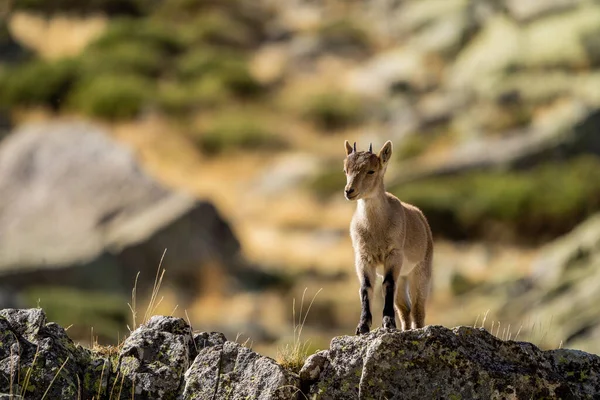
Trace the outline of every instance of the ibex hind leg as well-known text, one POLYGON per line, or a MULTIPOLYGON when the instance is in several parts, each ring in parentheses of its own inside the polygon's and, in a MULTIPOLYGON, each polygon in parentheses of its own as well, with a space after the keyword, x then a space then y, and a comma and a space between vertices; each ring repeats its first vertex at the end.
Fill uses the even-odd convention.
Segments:
POLYGON ((399 277, 398 281, 397 292, 396 290, 395 308, 401 323, 401 328, 403 331, 411 328, 411 315, 410 313, 411 309, 409 297, 408 292, 408 282, 406 277, 399 277))
POLYGON ((426 260, 418 264, 408 278, 409 293, 411 305, 410 313, 411 315, 413 329, 425 326, 426 303, 430 290, 431 266, 431 261, 426 260))

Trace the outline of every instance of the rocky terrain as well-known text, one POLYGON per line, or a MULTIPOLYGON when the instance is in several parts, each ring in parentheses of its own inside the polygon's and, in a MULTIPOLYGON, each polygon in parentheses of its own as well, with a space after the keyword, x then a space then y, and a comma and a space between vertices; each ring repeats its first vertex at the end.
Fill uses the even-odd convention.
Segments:
POLYGON ((532 398, 595 399, 600 391, 600 357, 580 351, 563 349, 542 351, 530 343, 500 340, 482 329, 459 327, 451 330, 438 325, 405 332, 377 330, 363 336, 346 336, 333 338, 330 349, 312 355, 298 374, 285 369, 270 358, 264 357, 218 333, 195 333, 185 321, 179 318, 155 316, 134 331, 116 348, 85 348, 75 344, 61 326, 47 321, 42 309, 6 309, 0 311, 0 394, 1 398, 101 399, 233 399, 288 400, 296 398, 329 399, 459 399, 532 398))

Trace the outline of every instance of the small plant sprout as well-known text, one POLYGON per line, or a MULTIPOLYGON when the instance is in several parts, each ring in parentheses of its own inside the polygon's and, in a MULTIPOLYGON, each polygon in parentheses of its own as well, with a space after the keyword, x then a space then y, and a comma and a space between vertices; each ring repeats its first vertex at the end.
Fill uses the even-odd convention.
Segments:
POLYGON ((278 362, 285 368, 293 371, 298 372, 303 365, 307 355, 310 342, 302 340, 302 332, 308 315, 316 297, 322 290, 322 288, 316 292, 305 312, 304 311, 304 302, 307 288, 305 288, 302 295, 298 317, 296 320, 296 298, 293 299, 293 307, 292 311, 293 319, 293 339, 291 344, 288 344, 278 349, 278 362))

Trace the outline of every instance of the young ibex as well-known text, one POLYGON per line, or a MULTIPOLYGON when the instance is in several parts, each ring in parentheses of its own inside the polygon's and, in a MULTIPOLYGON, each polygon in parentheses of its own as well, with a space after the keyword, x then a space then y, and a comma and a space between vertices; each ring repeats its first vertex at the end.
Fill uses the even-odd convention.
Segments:
POLYGON ((398 311, 403 330, 424 327, 425 307, 430 288, 430 282, 432 273, 433 245, 431 230, 425 217, 419 209, 409 204, 401 202, 397 197, 385 191, 383 180, 392 152, 392 142, 387 140, 378 155, 372 153, 372 146, 366 151, 356 152, 356 142, 352 147, 346 140, 345 145, 347 157, 344 161, 344 171, 346 175, 345 197, 349 200, 358 200, 357 208, 352 220, 350 232, 355 254, 355 264, 360 284, 360 295, 362 310, 356 334, 368 333, 372 324, 371 305, 377 266, 383 265, 383 281, 382 288, 384 299, 383 320, 381 325, 385 328, 396 328, 394 308, 398 311))

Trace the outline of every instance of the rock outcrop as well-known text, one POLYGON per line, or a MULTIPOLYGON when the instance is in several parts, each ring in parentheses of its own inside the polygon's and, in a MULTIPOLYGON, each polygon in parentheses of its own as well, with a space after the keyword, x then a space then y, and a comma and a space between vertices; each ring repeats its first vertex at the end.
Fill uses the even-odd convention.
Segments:
POLYGON ((30 399, 77 399, 105 398, 120 399, 178 399, 293 399, 299 391, 299 380, 297 375, 287 371, 271 359, 264 357, 237 343, 228 341, 219 333, 193 333, 189 325, 181 318, 156 316, 134 331, 118 349, 112 348, 90 350, 74 344, 61 327, 53 323, 48 323, 42 309, 5 309, 0 312, 0 396, 12 394, 30 399))
POLYGON ((404 332, 379 330, 364 336, 345 336, 332 339, 330 350, 318 353, 305 366, 300 375, 309 376, 312 368, 319 368, 320 372, 309 389, 310 395, 320 399, 443 399, 546 398, 575 399, 594 398, 600 391, 600 357, 582 352, 562 349, 549 351, 542 351, 530 343, 509 341, 502 341, 484 330, 470 327, 459 327, 452 330, 438 326, 429 326, 423 329, 404 332))
POLYGON ((137 271, 141 272, 139 284, 140 292, 152 285, 156 269, 164 250, 169 249, 163 265, 169 272, 169 279, 177 285, 182 297, 194 291, 204 264, 210 263, 222 267, 240 280, 241 287, 255 284, 257 272, 248 267, 240 254, 240 245, 228 224, 212 204, 166 187, 145 173, 131 152, 110 138, 107 132, 95 125, 78 122, 55 122, 23 126, 3 140, 0 152, 0 290, 15 291, 36 284, 70 286, 85 290, 91 289, 124 293, 130 293, 137 271))
POLYGON ((74 344, 61 327, 47 321, 42 309, 14 310, 0 310, 0 396, 21 395, 33 399, 48 398, 57 399, 97 398, 140 399, 232 399, 290 400, 296 398, 327 399, 459 399, 530 398, 593 399, 600 393, 600 357, 579 351, 565 349, 542 351, 530 343, 500 340, 483 329, 460 327, 451 330, 437 325, 405 332, 379 329, 363 336, 346 336, 333 338, 330 349, 311 355, 298 375, 285 369, 270 358, 264 357, 218 333, 194 333, 184 320, 172 317, 155 316, 132 333, 119 348, 90 350, 74 344))

